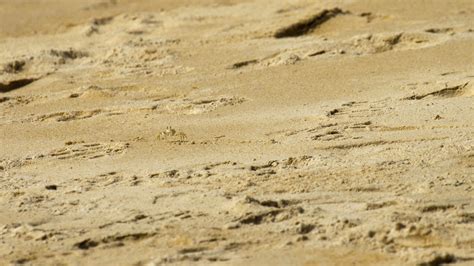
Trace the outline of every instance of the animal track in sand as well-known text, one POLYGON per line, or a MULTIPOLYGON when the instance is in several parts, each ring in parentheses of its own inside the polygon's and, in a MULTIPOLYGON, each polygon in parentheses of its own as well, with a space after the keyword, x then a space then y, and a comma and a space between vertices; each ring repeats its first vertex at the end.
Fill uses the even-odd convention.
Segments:
POLYGON ((23 96, 10 96, 0 97, 0 105, 2 105, 6 108, 12 108, 16 106, 22 105, 26 105, 41 97, 33 96, 25 96, 21 95, 23 96))
POLYGON ((187 73, 193 70, 194 68, 175 64, 176 58, 180 55, 175 51, 170 48, 180 40, 141 40, 131 40, 108 51, 98 59, 107 70, 103 73, 110 73, 110 72, 130 75, 139 74, 147 76, 147 75, 160 76, 175 75, 183 73, 187 73))
POLYGON ((111 142, 107 143, 72 143, 63 148, 57 149, 50 152, 46 155, 49 157, 61 160, 70 159, 94 159, 106 156, 110 156, 124 153, 129 146, 129 143, 115 142, 111 142))
POLYGON ((23 71, 26 61, 24 60, 15 60, 4 65, 3 68, 3 72, 13 74, 19 73, 19 72, 23 71))
POLYGON ((305 211, 302 209, 294 209, 284 210, 276 209, 274 210, 262 211, 255 213, 248 214, 235 220, 239 223, 243 225, 248 224, 254 225, 258 225, 263 223, 276 222, 280 222, 289 219, 305 211))
POLYGON ((277 66, 282 65, 292 65, 297 63, 301 58, 297 53, 289 52, 282 52, 280 53, 276 53, 266 57, 260 59, 256 59, 238 62, 232 65, 227 69, 232 69, 234 70, 251 66, 256 66, 260 68, 267 67, 277 66))
MULTIPOLYGON (((86 250, 97 247, 98 245, 105 246, 109 245, 110 246, 115 243, 123 245, 123 243, 140 241, 149 238, 153 237, 158 233, 154 232, 134 232, 132 233, 122 234, 118 234, 106 236, 100 239, 96 239, 96 240, 88 238, 73 244, 73 247, 77 249, 86 250)), ((107 247, 102 247, 105 248, 107 247)))
POLYGON ((454 33, 454 29, 450 27, 445 27, 447 28, 432 28, 425 30, 425 32, 430 33, 438 34, 443 33, 441 34, 448 33, 454 33))
MULTIPOLYGON (((282 144, 288 144, 300 141, 312 141, 315 149, 331 151, 360 149, 364 150, 373 148, 388 149, 396 145, 404 146, 410 143, 435 143, 451 137, 447 132, 450 128, 464 128, 468 130, 470 126, 453 124, 447 125, 441 125, 435 122, 443 118, 433 115, 423 124, 399 121, 398 116, 418 112, 419 108, 408 102, 399 101, 398 97, 393 99, 389 98, 371 102, 349 102, 341 104, 327 111, 327 117, 318 117, 319 122, 310 124, 299 129, 293 128, 265 134, 275 143, 282 144), (429 136, 423 137, 428 132, 434 132, 429 136), (387 106, 392 106, 391 111, 387 110, 387 106), (401 134, 407 135, 401 139, 401 134)), ((457 92, 448 91, 449 95, 453 94, 458 95, 460 89, 464 95, 466 88, 462 86, 456 86, 457 92)))
MULTIPOLYGON (((68 122, 87 119, 99 116, 107 116, 120 115, 135 112, 150 112, 164 114, 196 115, 211 112, 221 107, 238 105, 246 101, 246 98, 236 97, 218 96, 220 97, 201 97, 196 99, 178 98, 163 98, 153 101, 146 99, 133 101, 132 104, 111 106, 107 108, 102 108, 90 110, 80 110, 53 112, 49 114, 35 115, 30 115, 30 117, 21 119, 18 121, 39 122, 51 121, 60 122, 68 122)), ((108 97, 114 95, 123 94, 117 89, 103 89, 96 86, 90 86, 85 89, 82 89, 75 93, 70 94, 68 98, 91 98, 108 97)), ((27 104, 33 100, 19 95, 18 97, 4 97, 0 98, 0 104, 6 104, 11 107, 18 104, 27 104)))
POLYGON ((403 98, 405 100, 420 100, 426 98, 449 98, 459 96, 470 96, 474 95, 474 91, 473 86, 468 83, 470 82, 466 82, 466 83, 459 85, 449 87, 448 88, 447 83, 445 88, 425 93, 419 94, 415 94, 411 96, 403 98))
POLYGON ((241 225, 247 225, 245 224, 255 225, 273 222, 280 222, 291 219, 300 214, 304 213, 304 209, 296 206, 289 206, 298 203, 286 200, 273 201, 275 200, 264 200, 262 201, 248 196, 243 199, 238 201, 232 206, 231 211, 240 216, 240 217, 233 220, 231 224, 237 223, 241 225))
POLYGON ((403 32, 401 33, 394 33, 372 34, 357 36, 354 37, 348 41, 344 42, 341 48, 345 48, 352 53, 360 55, 363 54, 373 54, 385 52, 393 50, 399 50, 418 49, 433 46, 442 41, 439 37, 435 37, 426 33, 416 32, 403 32))
POLYGON ((72 60, 88 56, 88 53, 82 51, 76 50, 72 48, 70 48, 66 50, 57 50, 53 49, 49 52, 51 56, 60 58, 59 64, 60 63, 65 63, 67 59, 68 60, 72 60))
POLYGON ((0 159, 0 172, 5 171, 7 171, 11 169, 23 167, 23 166, 28 165, 32 162, 32 158, 28 158, 30 159, 9 159, 11 160, 4 159, 0 159))
MULTIPOLYGON (((81 187, 81 190, 86 191, 101 189, 113 185, 118 185, 122 184, 122 182, 131 180, 133 186, 133 181, 137 181, 136 185, 141 182, 138 181, 139 177, 125 177, 124 175, 114 171, 96 176, 81 178, 77 178, 73 180, 78 182, 78 187, 81 187)), ((94 157, 97 158, 99 157, 94 157)), ((93 159, 95 158, 90 158, 93 159)))
POLYGON ((58 122, 63 122, 76 120, 80 120, 90 118, 99 114, 103 112, 103 110, 97 109, 98 110, 86 111, 79 111, 59 112, 50 114, 42 115, 36 117, 31 121, 41 121, 54 120, 58 122))
POLYGON ((384 33, 357 35, 348 39, 336 42, 331 40, 322 42, 318 41, 308 43, 299 48, 289 49, 285 47, 280 52, 276 52, 266 57, 246 60, 237 62, 227 67, 227 69, 235 70, 247 68, 261 68, 285 65, 291 65, 303 60, 322 57, 345 56, 349 55, 358 56, 388 52, 394 50, 399 50, 420 49, 436 45, 446 40, 432 34, 421 32, 403 32, 401 33, 384 33))
POLYGON ((94 85, 90 85, 86 86, 82 86, 78 88, 75 92, 69 95, 69 98, 104 98, 113 97, 118 95, 124 90, 126 91, 127 87, 119 88, 112 87, 108 88, 98 87, 100 86, 94 85))
POLYGON ((117 108, 108 110, 106 109, 100 109, 77 111, 64 111, 47 114, 35 116, 31 114, 29 118, 23 118, 13 122, 44 122, 48 121, 61 122, 69 122, 73 121, 89 119, 98 116, 108 116, 121 115, 133 111, 149 110, 150 108, 147 106, 139 108, 117 108))
POLYGON ((44 75, 58 70, 58 66, 62 65, 66 65, 68 63, 85 58, 90 56, 88 52, 76 49, 70 47, 66 49, 56 49, 44 50, 40 51, 35 54, 31 55, 28 61, 29 71, 41 73, 44 75))
POLYGON ((474 154, 472 151, 471 153, 467 153, 460 156, 459 155, 458 163, 462 166, 464 166, 470 168, 474 168, 474 154))
MULTIPOLYGON (((239 180, 243 180, 243 187, 247 184, 264 182, 271 176, 284 173, 296 169, 304 169, 314 165, 315 161, 311 156, 303 156, 299 157, 292 157, 282 160, 274 160, 262 165, 254 165, 244 166, 236 162, 224 162, 217 164, 212 164, 201 166, 197 166, 187 169, 176 169, 168 171, 150 174, 149 178, 167 185, 168 186, 174 186, 185 183, 188 184, 200 184, 217 185, 223 182, 227 184, 230 180, 234 180, 241 184, 239 180)), ((250 186, 243 189, 241 185, 231 188, 242 192, 252 186, 250 186)), ((272 205, 273 203, 262 202, 263 205, 272 205)))
POLYGON ((243 103, 246 99, 239 97, 235 97, 219 96, 221 97, 213 98, 209 97, 198 99, 190 100, 192 99, 170 99, 160 100, 160 103, 154 106, 152 109, 162 113, 167 113, 189 115, 195 115, 209 112, 213 111, 218 108, 226 106, 231 106, 243 103))
POLYGON ((10 233, 14 238, 19 239, 28 240, 41 241, 46 240, 57 235, 61 235, 62 234, 53 230, 44 230, 30 224, 16 223, 14 224, 10 224, 5 226, 3 230, 4 233, 10 233))

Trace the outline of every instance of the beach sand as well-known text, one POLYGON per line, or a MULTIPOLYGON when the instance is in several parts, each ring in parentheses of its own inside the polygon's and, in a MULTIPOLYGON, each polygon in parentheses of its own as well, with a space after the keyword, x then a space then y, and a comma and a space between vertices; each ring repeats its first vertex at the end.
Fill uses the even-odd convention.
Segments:
POLYGON ((129 0, 0 0, 0 264, 53 265, 439 265, 446 263, 471 266, 474 261, 474 9, 472 0, 445 1, 379 0, 284 0, 280 1, 256 0, 129 0))

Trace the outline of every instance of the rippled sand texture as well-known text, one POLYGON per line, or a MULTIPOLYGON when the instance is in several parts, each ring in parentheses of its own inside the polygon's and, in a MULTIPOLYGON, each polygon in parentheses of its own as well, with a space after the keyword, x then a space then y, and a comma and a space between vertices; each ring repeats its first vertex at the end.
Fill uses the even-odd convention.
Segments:
POLYGON ((337 1, 281 0, 186 0, 129 0, 0 0, 0 264, 64 265, 439 265, 444 264, 473 265, 474 259, 474 7, 472 0, 443 1, 439 0, 343 0, 337 1))

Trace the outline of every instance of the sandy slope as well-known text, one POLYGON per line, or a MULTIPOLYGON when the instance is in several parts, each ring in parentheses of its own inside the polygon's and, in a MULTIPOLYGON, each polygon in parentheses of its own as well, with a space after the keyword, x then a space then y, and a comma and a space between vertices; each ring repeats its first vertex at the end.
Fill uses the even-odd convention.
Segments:
POLYGON ((474 264, 474 7, 471 0, 445 1, 369 1, 235 0, 164 1, 0 0, 0 264, 65 265, 164 265, 168 264, 263 265, 439 265, 443 263, 474 264))

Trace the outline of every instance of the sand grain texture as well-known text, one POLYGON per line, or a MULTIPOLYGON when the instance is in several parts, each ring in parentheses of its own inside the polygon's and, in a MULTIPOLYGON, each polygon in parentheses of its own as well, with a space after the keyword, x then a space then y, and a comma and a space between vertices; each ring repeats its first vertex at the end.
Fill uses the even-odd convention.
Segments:
POLYGON ((474 264, 474 8, 471 0, 446 1, 370 0, 313 1, 215 0, 183 1, 68 0, 14 1, 0 0, 0 264, 53 265, 468 265, 474 264))

